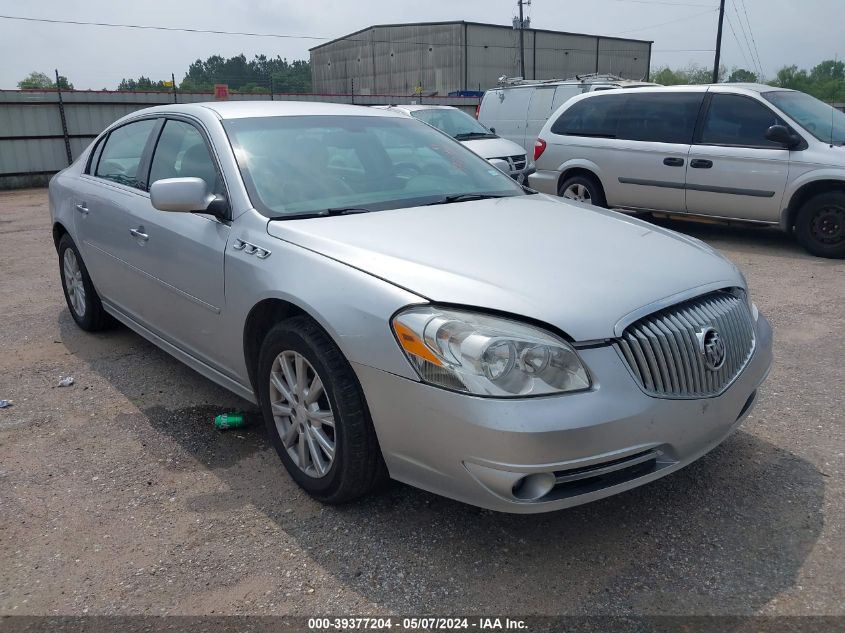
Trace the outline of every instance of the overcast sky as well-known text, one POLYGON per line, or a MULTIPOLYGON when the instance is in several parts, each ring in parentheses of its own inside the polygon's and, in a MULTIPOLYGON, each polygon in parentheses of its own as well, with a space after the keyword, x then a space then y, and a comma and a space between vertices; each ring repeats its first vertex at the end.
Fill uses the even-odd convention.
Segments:
MULTIPOLYGON (((88 21, 314 36, 334 38, 373 24, 421 21, 462 20, 509 24, 516 9, 516 0, 358 0, 298 0, 148 0, 133 3, 111 0, 0 0, 0 14, 65 20, 88 21)), ((104 27, 47 24, 0 19, 0 88, 15 88, 18 81, 34 70, 50 73, 57 67, 77 88, 114 89, 123 77, 147 76, 168 80, 172 71, 179 80, 191 62, 215 54, 280 55, 289 59, 308 59, 308 48, 321 43, 315 40, 176 33, 104 27)), ((654 41, 653 66, 683 67, 693 62, 712 66, 718 0, 535 0, 528 10, 533 27, 603 35, 616 35, 654 41)), ((727 0, 727 14, 742 45, 738 44, 729 25, 725 25, 723 62, 727 67, 752 67, 740 22, 747 12, 763 69, 768 77, 785 64, 809 67, 824 59, 845 57, 845 39, 842 35, 845 0, 727 0)))

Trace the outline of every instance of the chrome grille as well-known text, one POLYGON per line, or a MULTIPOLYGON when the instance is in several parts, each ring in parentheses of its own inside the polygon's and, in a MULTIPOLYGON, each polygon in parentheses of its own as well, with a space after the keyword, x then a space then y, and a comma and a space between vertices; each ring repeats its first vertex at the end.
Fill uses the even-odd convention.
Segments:
POLYGON ((615 344, 643 390, 656 397, 677 398, 698 398, 716 395, 724 391, 742 371, 753 353, 755 344, 753 323, 746 301, 728 292, 719 291, 677 304, 641 319, 626 328, 622 336, 615 344), (709 327, 715 328, 727 346, 724 364, 717 370, 707 370, 697 336, 709 327))
POLYGON ((527 155, 523 154, 521 155, 507 156, 490 159, 493 160, 502 160, 508 163, 509 167, 511 171, 521 171, 525 169, 527 162, 527 155))

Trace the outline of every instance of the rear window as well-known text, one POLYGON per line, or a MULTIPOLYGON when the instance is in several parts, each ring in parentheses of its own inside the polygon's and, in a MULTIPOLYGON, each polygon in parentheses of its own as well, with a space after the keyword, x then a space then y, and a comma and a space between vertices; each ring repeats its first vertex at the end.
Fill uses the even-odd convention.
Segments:
POLYGON ((607 138, 616 138, 619 117, 624 107, 626 95, 609 95, 583 99, 569 108, 556 120, 551 129, 552 134, 562 135, 607 138))
POLYGON ((621 94, 598 96, 581 100, 565 111, 552 126, 552 134, 605 138, 683 144, 691 144, 700 107, 705 93, 666 93, 621 94))

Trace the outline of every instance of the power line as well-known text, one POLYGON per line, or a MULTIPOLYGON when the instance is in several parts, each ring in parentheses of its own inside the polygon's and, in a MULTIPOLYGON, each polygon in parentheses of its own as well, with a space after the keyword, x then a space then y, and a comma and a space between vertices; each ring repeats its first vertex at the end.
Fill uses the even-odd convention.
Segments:
MULTIPOLYGON (((732 4, 738 21, 739 26, 743 36, 748 51, 751 58, 751 64, 753 67, 755 74, 759 73, 759 70, 755 61, 750 41, 738 9, 736 0, 733 0, 732 4)), ((745 59, 745 54, 743 50, 743 56, 745 59)), ((745 62, 748 63, 747 57, 745 62)))
POLYGON ((745 52, 745 50, 742 46, 741 42, 736 34, 734 27, 730 18, 730 16, 726 16, 728 24, 735 40, 741 53, 746 65, 751 65, 745 52))
MULTIPOLYGON (((0 19, 66 25, 107 27, 112 28, 122 28, 176 32, 254 37, 261 37, 316 40, 325 41, 336 38, 311 35, 300 35, 214 30, 210 29, 199 29, 116 23, 94 22, 40 18, 21 16, 0 15, 0 19)), ((515 47, 510 45, 482 44, 434 44, 430 42, 421 42, 406 40, 382 40, 366 38, 340 38, 347 42, 380 43, 403 45, 470 47, 486 49, 491 48, 499 48, 510 49, 515 47)), ((596 48, 569 48, 547 47, 538 46, 535 50, 543 50, 559 52, 583 52, 594 53, 596 48)), ((696 52, 701 49, 653 49, 653 52, 696 52)), ((633 53, 641 53, 641 49, 625 49, 617 48, 612 52, 633 53)), ((665 24, 692 18, 702 14, 693 14, 665 24)), ((661 26, 662 24, 655 24, 638 30, 661 26)))
POLYGON ((653 24, 648 26, 616 32, 612 35, 618 35, 651 29, 695 18, 718 11, 718 9, 711 8, 706 11, 701 12, 675 19, 660 23, 653 24))
POLYGON ((748 25, 748 30, 754 47, 754 51, 757 58, 757 63, 760 70, 760 79, 762 82, 762 77, 764 73, 763 65, 760 59, 759 52, 756 43, 748 14, 746 5, 744 0, 740 0, 745 15, 746 21, 748 25))

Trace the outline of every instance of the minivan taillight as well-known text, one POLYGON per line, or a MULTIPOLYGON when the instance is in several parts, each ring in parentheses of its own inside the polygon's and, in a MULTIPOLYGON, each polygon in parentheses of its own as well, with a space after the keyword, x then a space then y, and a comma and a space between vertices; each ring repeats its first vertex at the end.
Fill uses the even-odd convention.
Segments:
POLYGON ((480 103, 476 105, 475 118, 478 120, 480 113, 480 103))
POLYGON ((534 147, 534 161, 538 160, 545 150, 547 145, 546 141, 539 137, 535 142, 534 147))

